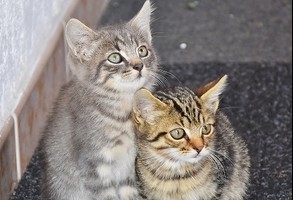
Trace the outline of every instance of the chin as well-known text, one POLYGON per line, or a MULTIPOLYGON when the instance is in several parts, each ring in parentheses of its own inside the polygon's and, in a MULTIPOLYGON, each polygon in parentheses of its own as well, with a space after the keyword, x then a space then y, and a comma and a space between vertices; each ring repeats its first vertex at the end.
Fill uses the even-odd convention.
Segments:
POLYGON ((199 163, 202 159, 202 157, 200 156, 198 156, 194 158, 190 158, 186 160, 187 163, 194 164, 199 163))
POLYGON ((144 87, 147 83, 147 82, 146 78, 141 76, 142 77, 137 77, 132 80, 125 80, 119 81, 121 82, 116 85, 116 87, 119 91, 120 90, 127 92, 131 92, 135 93, 138 90, 144 87))
POLYGON ((183 160, 187 163, 195 164, 198 163, 208 155, 208 151, 205 149, 204 149, 198 154, 194 152, 190 153, 188 157, 187 155, 183 160), (196 154, 198 155, 193 155, 196 154))

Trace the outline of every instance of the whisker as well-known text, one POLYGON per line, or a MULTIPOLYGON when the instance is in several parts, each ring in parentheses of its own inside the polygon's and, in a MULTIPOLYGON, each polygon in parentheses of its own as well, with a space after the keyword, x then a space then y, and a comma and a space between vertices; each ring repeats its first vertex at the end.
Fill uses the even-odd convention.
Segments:
POLYGON ((214 167, 218 170, 220 170, 220 169, 215 159, 212 155, 208 155, 208 159, 213 163, 214 167))
POLYGON ((160 69, 159 67, 158 72, 163 74, 164 75, 168 76, 173 79, 174 79, 181 85, 183 85, 183 83, 173 74, 172 73, 161 68, 160 69))
POLYGON ((158 85, 158 86, 162 87, 166 87, 168 85, 166 83, 157 76, 153 74, 151 76, 155 79, 158 85))
POLYGON ((167 82, 169 82, 169 80, 159 71, 161 70, 151 70, 151 72, 152 72, 163 79, 167 82))
POLYGON ((209 150, 212 152, 224 157, 226 159, 232 164, 234 165, 233 161, 230 157, 219 152, 214 150, 209 150))
POLYGON ((215 160, 215 164, 216 164, 219 171, 223 173, 224 177, 228 177, 226 175, 226 171, 224 166, 220 159, 214 154, 213 154, 211 151, 209 156, 214 162, 215 160))

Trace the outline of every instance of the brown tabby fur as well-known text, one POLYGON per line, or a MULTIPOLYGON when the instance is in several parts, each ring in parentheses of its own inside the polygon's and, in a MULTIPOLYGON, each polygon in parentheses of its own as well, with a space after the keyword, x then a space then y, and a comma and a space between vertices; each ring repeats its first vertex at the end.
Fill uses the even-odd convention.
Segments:
POLYGON ((245 196, 246 191, 249 179, 249 173, 250 161, 247 148, 244 142, 235 132, 226 116, 218 110, 219 98, 226 85, 227 76, 223 77, 197 90, 197 95, 188 89, 179 87, 165 91, 160 91, 154 94, 145 89, 142 89, 136 93, 135 102, 133 113, 133 118, 136 128, 138 148, 138 153, 136 165, 137 174, 139 181, 142 195, 145 199, 152 200, 209 200, 213 199, 222 200, 242 200, 245 196), (171 135, 171 131, 180 129, 186 132, 181 139, 174 139, 171 135), (206 127, 211 127, 210 132, 206 135, 202 134, 206 127))

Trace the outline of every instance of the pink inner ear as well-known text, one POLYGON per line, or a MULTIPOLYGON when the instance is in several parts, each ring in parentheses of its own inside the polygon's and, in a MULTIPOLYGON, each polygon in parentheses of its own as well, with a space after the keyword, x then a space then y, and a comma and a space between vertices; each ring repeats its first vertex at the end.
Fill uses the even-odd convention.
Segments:
POLYGON ((221 79, 221 78, 218 79, 213 81, 197 89, 196 88, 195 94, 199 97, 201 97, 203 95, 216 85, 221 79))

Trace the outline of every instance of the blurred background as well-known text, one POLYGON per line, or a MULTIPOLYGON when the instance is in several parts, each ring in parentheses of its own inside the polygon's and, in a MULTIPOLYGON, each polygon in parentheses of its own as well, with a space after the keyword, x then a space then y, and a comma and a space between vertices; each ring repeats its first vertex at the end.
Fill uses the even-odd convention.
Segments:
MULTIPOLYGON (((223 96, 221 108, 230 118, 237 132, 247 141, 252 160, 251 179, 251 186, 248 193, 247 200, 259 200, 292 199, 292 11, 292 0, 286 0, 179 0, 151 0, 156 8, 153 18, 153 42, 161 61, 161 66, 172 75, 164 74, 169 81, 167 86, 180 85, 196 88, 224 74, 229 74, 229 87, 223 96)), ((44 54, 38 54, 43 47, 47 56, 43 62, 46 67, 42 68, 25 100, 30 103, 24 103, 18 114, 18 123, 10 118, 10 125, 9 134, 0 143, 0 148, 2 155, 0 162, 2 177, 0 195, 12 190, 18 181, 16 177, 24 174, 11 199, 39 199, 40 187, 39 177, 41 172, 38 157, 38 151, 34 152, 38 139, 39 133, 43 126, 45 118, 41 122, 36 119, 46 115, 59 87, 66 81, 66 63, 64 59, 66 50, 62 36, 62 25, 72 16, 76 17, 90 26, 95 27, 127 21, 137 13, 145 0, 90 0, 54 1, 43 3, 30 2, 36 6, 30 6, 21 1, 27 7, 18 7, 15 0, 15 12, 23 12, 17 19, 11 18, 7 10, 14 3, 3 0, 0 2, 1 38, 0 77, 1 91, 1 118, 5 110, 8 119, 14 105, 9 109, 7 102, 11 102, 19 94, 19 90, 13 88, 25 87, 20 91, 26 91, 24 82, 12 81, 26 77, 30 86, 29 78, 34 76, 37 66, 33 62, 42 58, 44 54), (50 52, 46 51, 48 44, 52 43, 52 33, 60 28, 58 39, 54 40, 56 44, 50 52), (17 146, 17 137, 20 138, 20 150, 11 148, 8 152, 9 146, 17 146), (14 31, 10 34, 5 27, 14 27, 14 31), (15 127, 19 127, 19 136, 15 135, 15 127), (14 36, 14 44, 10 42, 10 35, 14 36), (33 52, 40 56, 32 60, 33 52), (17 168, 18 162, 20 162, 19 172, 14 172, 17 168), (14 52, 18 55, 13 57, 7 56, 14 52), (25 14, 33 9, 33 15, 25 14), (9 177, 13 180, 8 186, 9 177), (27 137, 34 138, 32 143, 27 137), (7 176, 7 167, 11 176, 7 176), (45 106, 41 102, 48 102, 45 106), (44 107, 40 113, 40 107, 44 107), (31 109, 35 109, 32 115, 31 109), (19 151, 20 157, 16 156, 19 151), (26 29, 22 31, 20 27, 26 29), (30 71, 26 76, 26 71, 30 71)))
MULTIPOLYGON (((178 1, 174 0, 154 0, 152 1, 157 9, 154 13, 153 33, 154 35, 154 45, 156 46, 163 63, 180 63, 217 62, 292 62, 292 1, 288 0, 244 0, 182 0, 178 1), (183 43, 187 45, 182 50, 180 46, 183 43)), ((100 24, 115 23, 129 19, 138 11, 144 0, 111 0, 107 9, 111 11, 105 13, 100 24)))

